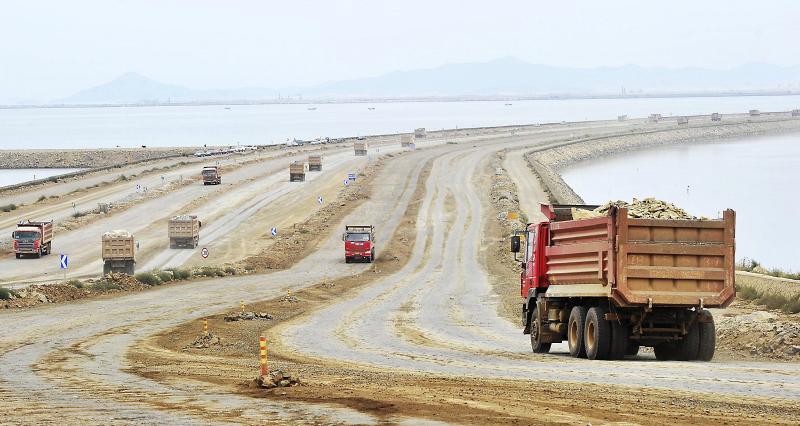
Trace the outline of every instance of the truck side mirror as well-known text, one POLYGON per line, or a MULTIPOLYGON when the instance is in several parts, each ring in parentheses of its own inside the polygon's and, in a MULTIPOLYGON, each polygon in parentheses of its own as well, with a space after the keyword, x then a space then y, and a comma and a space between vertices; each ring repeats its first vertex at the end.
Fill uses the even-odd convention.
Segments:
POLYGON ((521 245, 521 241, 520 236, 516 235, 511 237, 511 252, 515 253, 519 253, 520 251, 521 245))
POLYGON ((342 235, 342 241, 346 241, 346 235, 344 232, 342 235))

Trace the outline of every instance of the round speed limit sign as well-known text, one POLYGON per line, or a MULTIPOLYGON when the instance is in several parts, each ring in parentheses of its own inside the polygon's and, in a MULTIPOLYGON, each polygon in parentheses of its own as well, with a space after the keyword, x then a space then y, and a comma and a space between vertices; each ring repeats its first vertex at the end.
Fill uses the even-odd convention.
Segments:
POLYGON ((201 255, 204 259, 209 257, 209 251, 208 249, 204 247, 201 251, 201 255))

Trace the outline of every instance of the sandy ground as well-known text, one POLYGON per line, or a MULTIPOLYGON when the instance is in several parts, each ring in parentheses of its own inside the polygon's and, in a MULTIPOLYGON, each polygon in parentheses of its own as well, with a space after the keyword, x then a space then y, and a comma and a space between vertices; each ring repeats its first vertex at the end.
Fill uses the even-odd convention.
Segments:
MULTIPOLYGON (((558 344, 548 356, 532 354, 519 325, 502 314, 498 280, 493 249, 502 239, 492 227, 498 213, 489 195, 499 150, 515 152, 561 142, 577 135, 619 132, 621 124, 614 122, 533 128, 444 137, 434 146, 390 158, 375 176, 368 198, 320 235, 315 249, 288 269, 266 274, 198 281, 117 297, 0 313, 0 318, 15 332, 0 335, 0 392, 11 421, 48 422, 56 411, 62 423, 324 423, 421 423, 438 421, 474 424, 590 423, 669 424, 796 423, 800 417, 800 367, 796 364, 726 360, 709 363, 678 362, 660 363, 645 353, 634 360, 598 362, 569 358, 558 344), (378 262, 372 265, 343 263, 338 230, 347 222, 378 224, 378 262), (257 368, 257 335, 268 335, 274 365, 300 374, 302 386, 270 392, 249 386, 257 368), (224 323, 219 314, 237 310, 242 299, 251 310, 272 313, 274 320, 224 323), (203 317, 222 344, 206 349, 185 348, 201 334, 203 317), (296 299, 281 299, 290 290, 296 299)), ((274 220, 303 220, 288 210, 274 220)), ((510 160, 504 163, 510 174, 521 166, 510 160)), ((304 188, 291 186, 286 197, 304 188)))

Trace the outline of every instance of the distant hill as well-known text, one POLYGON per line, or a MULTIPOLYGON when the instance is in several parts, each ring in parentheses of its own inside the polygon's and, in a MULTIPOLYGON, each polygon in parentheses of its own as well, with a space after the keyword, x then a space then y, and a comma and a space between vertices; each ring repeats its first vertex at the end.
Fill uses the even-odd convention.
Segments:
POLYGON ((177 102, 273 100, 281 93, 301 94, 305 98, 389 98, 476 96, 531 96, 555 94, 610 94, 647 92, 656 93, 711 91, 800 89, 800 67, 788 67, 751 63, 727 70, 714 70, 698 68, 650 68, 631 65, 617 67, 573 68, 533 64, 509 57, 481 63, 447 64, 436 68, 394 72, 376 77, 330 82, 313 86, 276 89, 264 88, 250 88, 207 90, 195 90, 181 86, 161 83, 134 73, 128 73, 108 83, 81 91, 57 102, 71 104, 177 102))

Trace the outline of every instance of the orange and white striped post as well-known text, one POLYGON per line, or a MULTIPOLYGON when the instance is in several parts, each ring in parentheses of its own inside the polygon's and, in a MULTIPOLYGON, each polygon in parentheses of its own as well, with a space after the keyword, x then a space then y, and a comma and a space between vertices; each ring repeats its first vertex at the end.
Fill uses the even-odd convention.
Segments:
POLYGON ((260 358, 260 376, 266 376, 269 374, 269 370, 267 362, 267 341, 265 336, 259 336, 260 358))
POLYGON ((204 335, 208 336, 209 334, 208 326, 208 322, 207 318, 204 318, 203 321, 203 327, 204 335))

